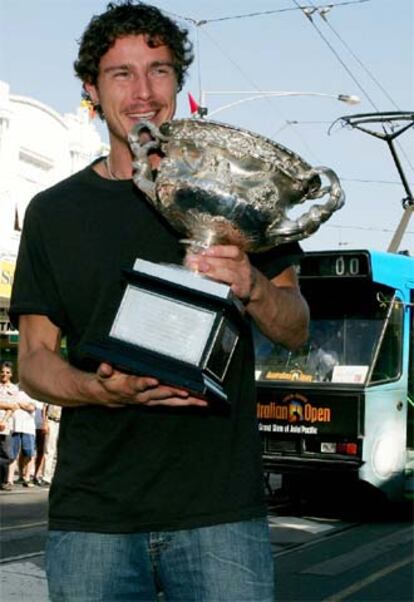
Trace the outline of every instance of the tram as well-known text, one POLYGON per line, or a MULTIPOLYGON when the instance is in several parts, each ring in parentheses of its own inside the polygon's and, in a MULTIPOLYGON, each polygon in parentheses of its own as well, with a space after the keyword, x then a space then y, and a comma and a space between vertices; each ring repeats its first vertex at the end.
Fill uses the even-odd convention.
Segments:
POLYGON ((349 480, 368 483, 394 501, 403 500, 412 485, 414 390, 414 257, 393 253, 361 250, 345 251, 308 252, 302 259, 299 275, 301 289, 310 306, 311 318, 309 340, 305 346, 294 352, 272 343, 256 330, 255 335, 258 426, 263 440, 263 459, 266 473, 280 473, 286 483, 315 482, 313 478, 349 480))

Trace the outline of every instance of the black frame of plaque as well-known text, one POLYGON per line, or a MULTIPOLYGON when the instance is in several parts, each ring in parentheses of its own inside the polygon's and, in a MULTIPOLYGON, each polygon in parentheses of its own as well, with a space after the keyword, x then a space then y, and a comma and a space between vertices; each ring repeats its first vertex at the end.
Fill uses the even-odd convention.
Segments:
POLYGON ((114 337, 109 334, 95 341, 82 345, 82 355, 101 361, 107 362, 123 372, 159 378, 162 383, 186 389, 198 397, 229 402, 224 386, 225 377, 239 339, 241 325, 245 322, 239 301, 232 294, 224 298, 152 275, 132 269, 123 269, 126 282, 124 296, 129 285, 135 286, 178 302, 182 302, 212 311, 216 314, 200 360, 196 365, 114 337))

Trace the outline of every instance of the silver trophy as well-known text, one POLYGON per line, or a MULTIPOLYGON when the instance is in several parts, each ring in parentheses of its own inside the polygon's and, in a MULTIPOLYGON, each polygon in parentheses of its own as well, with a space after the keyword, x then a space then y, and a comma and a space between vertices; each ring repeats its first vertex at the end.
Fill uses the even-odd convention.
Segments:
MULTIPOLYGON (((271 140, 248 131, 215 122, 193 119, 182 119, 165 123, 159 128, 150 122, 142 121, 131 130, 129 141, 134 157, 134 182, 155 208, 183 238, 192 254, 214 244, 233 244, 247 252, 261 252, 283 243, 302 239, 310 235, 344 203, 344 195, 338 179, 333 171, 324 167, 312 168, 296 154, 271 140), (287 214, 299 204, 326 196, 325 204, 315 204, 298 218, 294 219, 287 214), (158 167, 154 175, 152 154, 158 154, 158 167)), ((229 286, 198 275, 182 267, 157 264, 138 259, 129 273, 124 295, 107 338, 99 347, 94 347, 95 355, 133 373, 153 375, 170 384, 186 388, 198 396, 227 401, 226 376, 241 333, 248 325, 244 317, 244 306, 233 294, 229 286)))
POLYGON ((249 131, 224 124, 200 119, 185 119, 167 122, 159 129, 150 122, 140 122, 133 129, 129 137, 134 157, 134 183, 174 228, 197 246, 208 246, 212 244, 234 244, 246 251, 260 252, 285 242, 296 241, 308 237, 344 203, 344 194, 336 175, 331 169, 324 167, 313 168, 293 152, 271 140, 249 131), (315 204, 295 220, 288 214, 295 206, 325 196, 328 200, 323 204, 315 204), (153 177, 147 154, 159 150, 162 156, 157 175, 153 177), (147 130, 153 139, 141 145, 139 136, 147 130), (322 177, 327 179, 327 186, 322 186, 322 177))

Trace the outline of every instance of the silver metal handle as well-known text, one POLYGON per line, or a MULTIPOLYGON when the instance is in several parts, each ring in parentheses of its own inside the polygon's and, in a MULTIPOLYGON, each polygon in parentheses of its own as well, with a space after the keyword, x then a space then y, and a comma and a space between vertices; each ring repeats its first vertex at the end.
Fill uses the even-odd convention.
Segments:
POLYGON ((328 200, 323 204, 315 204, 306 212, 294 221, 287 217, 281 221, 277 220, 269 227, 268 232, 271 239, 277 244, 299 240, 309 236, 319 228, 320 224, 328 220, 332 214, 343 206, 345 201, 345 195, 340 183, 339 179, 336 174, 332 169, 325 167, 317 167, 310 170, 306 175, 306 179, 309 180, 315 176, 325 176, 329 182, 329 186, 320 189, 317 195, 319 197, 329 194, 328 200))

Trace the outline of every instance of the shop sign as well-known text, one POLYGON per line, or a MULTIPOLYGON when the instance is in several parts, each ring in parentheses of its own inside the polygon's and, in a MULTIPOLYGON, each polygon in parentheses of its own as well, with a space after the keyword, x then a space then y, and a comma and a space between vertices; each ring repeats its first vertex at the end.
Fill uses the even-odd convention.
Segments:
POLYGON ((15 262, 11 260, 5 259, 0 259, 0 297, 10 299, 15 269, 15 262))

